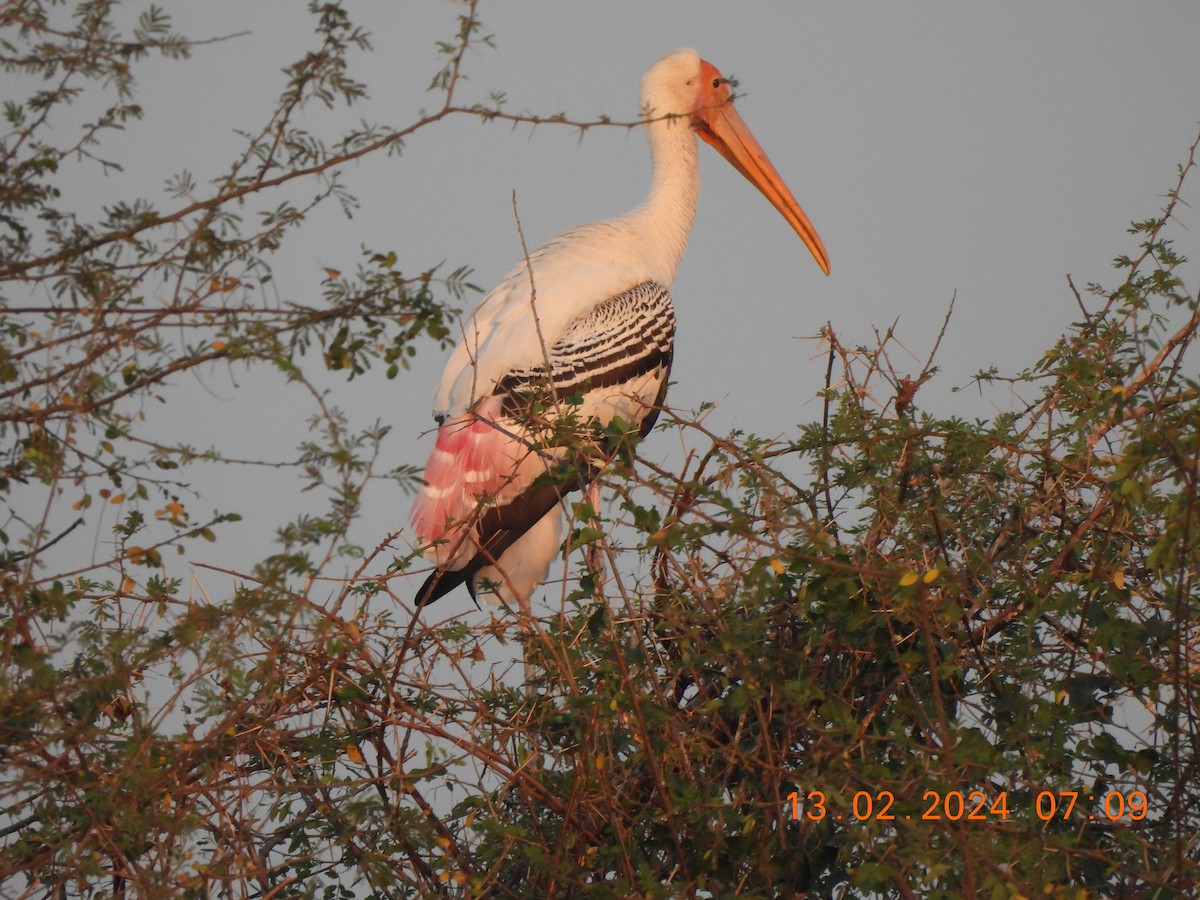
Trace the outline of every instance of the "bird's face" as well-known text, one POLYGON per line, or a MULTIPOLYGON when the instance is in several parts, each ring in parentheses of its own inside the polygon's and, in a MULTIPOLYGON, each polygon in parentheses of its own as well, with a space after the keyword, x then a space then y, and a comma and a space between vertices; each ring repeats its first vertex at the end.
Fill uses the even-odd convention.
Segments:
POLYGON ((830 274, 829 260, 821 239, 785 183, 733 105, 729 81, 710 62, 699 60, 699 72, 686 81, 686 85, 691 94, 691 124, 702 139, 712 146, 746 178, 760 190, 791 225, 808 248, 825 274, 830 274))
POLYGON ((698 118, 700 122, 704 121, 703 111, 716 109, 732 102, 731 83, 715 66, 702 58, 699 62, 699 73, 693 89, 694 93, 693 112, 700 114, 698 118))

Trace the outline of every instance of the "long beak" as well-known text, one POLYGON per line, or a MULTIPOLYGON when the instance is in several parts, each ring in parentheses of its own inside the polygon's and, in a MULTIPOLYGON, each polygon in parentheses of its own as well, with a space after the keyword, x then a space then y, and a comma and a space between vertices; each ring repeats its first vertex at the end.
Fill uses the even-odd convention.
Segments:
POLYGON ((697 130, 700 136, 715 149, 765 196, 790 224, 800 237, 826 275, 831 271, 828 255, 817 232, 762 148, 731 103, 727 102, 716 108, 707 109, 698 117, 697 130))

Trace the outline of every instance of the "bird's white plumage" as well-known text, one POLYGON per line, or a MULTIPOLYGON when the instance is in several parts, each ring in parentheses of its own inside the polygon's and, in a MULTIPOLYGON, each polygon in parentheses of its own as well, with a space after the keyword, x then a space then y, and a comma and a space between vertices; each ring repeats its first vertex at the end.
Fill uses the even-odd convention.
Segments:
MULTIPOLYGON (((605 302, 649 281, 670 289, 687 243, 699 188, 696 139, 688 120, 702 63, 695 50, 681 50, 664 57, 644 76, 641 98, 654 165, 652 189, 645 203, 624 217, 569 229, 519 262, 464 322, 462 335, 446 366, 435 396, 434 413, 445 429, 463 429, 481 403, 487 403, 507 374, 543 366, 549 352, 572 326, 605 302)), ((464 469, 452 485, 430 476, 434 469, 449 470, 444 457, 455 438, 440 436, 427 468, 427 483, 415 506, 414 521, 418 535, 432 544, 430 554, 440 569, 459 569, 480 553, 478 511, 470 514, 463 499, 477 483, 493 486, 477 494, 485 505, 504 502, 553 463, 550 455, 513 444, 493 452, 503 458, 498 466, 523 473, 497 484, 497 470, 464 469)), ((561 543, 562 512, 557 506, 549 510, 495 561, 469 578, 474 589, 490 586, 501 599, 526 605, 530 593, 543 578, 561 543)), ((638 423, 661 392, 670 361, 658 371, 640 374, 633 382, 595 397, 577 414, 606 422, 617 416, 638 423)), ((520 434, 520 426, 508 419, 499 428, 520 434)))
POLYGON ((461 337, 447 364, 433 404, 440 427, 414 511, 414 530, 438 568, 422 588, 417 602, 429 602, 465 581, 474 592, 489 585, 501 599, 526 604, 560 547, 562 497, 591 480, 606 458, 588 428, 621 419, 632 432, 648 430, 661 402, 671 364, 675 322, 669 293, 690 233, 698 192, 697 135, 701 136, 762 191, 802 238, 827 273, 829 260, 814 229, 732 106, 727 80, 693 50, 679 50, 658 61, 642 79, 641 107, 653 160, 652 186, 645 203, 625 216, 569 230, 522 259, 464 322, 461 337), (557 427, 584 426, 565 442, 557 427))
POLYGON ((502 556, 502 569, 495 566, 483 566, 474 577, 476 595, 491 600, 500 600, 509 604, 515 603, 527 613, 529 609, 529 597, 546 577, 548 567, 564 538, 564 514, 556 507, 531 526, 502 556))
POLYGON ((646 126, 654 161, 654 180, 650 196, 644 205, 623 217, 569 229, 519 262, 463 323, 463 334, 444 371, 434 402, 436 416, 458 415, 491 392, 495 383, 511 368, 540 364, 544 347, 553 345, 574 319, 640 283, 653 280, 670 289, 690 233, 699 186, 695 136, 688 123, 691 101, 688 84, 700 75, 700 59, 695 50, 681 50, 664 57, 645 75, 641 97, 643 112, 654 118, 646 126))

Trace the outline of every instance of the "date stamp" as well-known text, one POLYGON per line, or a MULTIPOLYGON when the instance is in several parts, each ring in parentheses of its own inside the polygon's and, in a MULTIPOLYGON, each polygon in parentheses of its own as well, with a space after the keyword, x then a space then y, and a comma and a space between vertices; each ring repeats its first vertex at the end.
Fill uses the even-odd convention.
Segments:
POLYGON ((925 791, 920 804, 905 813, 897 808, 895 794, 886 790, 856 792, 845 809, 836 809, 823 791, 792 792, 787 797, 791 819, 816 822, 828 819, 836 821, 871 821, 884 822, 897 820, 989 822, 1006 820, 1011 816, 1032 814, 1045 823, 1056 820, 1067 821, 1076 815, 1086 820, 1114 822, 1144 820, 1149 812, 1148 796, 1144 791, 1112 789, 1100 794, 1076 791, 1057 791, 1043 790, 1032 794, 1032 806, 1023 811, 1010 805, 1008 791, 989 794, 981 790, 967 791, 925 791))

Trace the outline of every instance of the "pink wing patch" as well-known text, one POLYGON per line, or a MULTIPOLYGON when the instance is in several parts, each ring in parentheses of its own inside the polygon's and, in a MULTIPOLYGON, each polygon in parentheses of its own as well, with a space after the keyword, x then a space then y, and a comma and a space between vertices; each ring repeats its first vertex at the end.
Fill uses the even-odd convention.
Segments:
POLYGON ((472 411, 445 421, 439 428, 436 441, 425 470, 425 482, 414 503, 412 519, 416 535, 423 544, 441 543, 427 551, 439 566, 453 569, 463 565, 478 552, 476 524, 481 511, 493 505, 501 505, 516 495, 544 470, 537 457, 524 443, 511 434, 514 423, 501 419, 502 405, 500 398, 490 397, 472 411))

